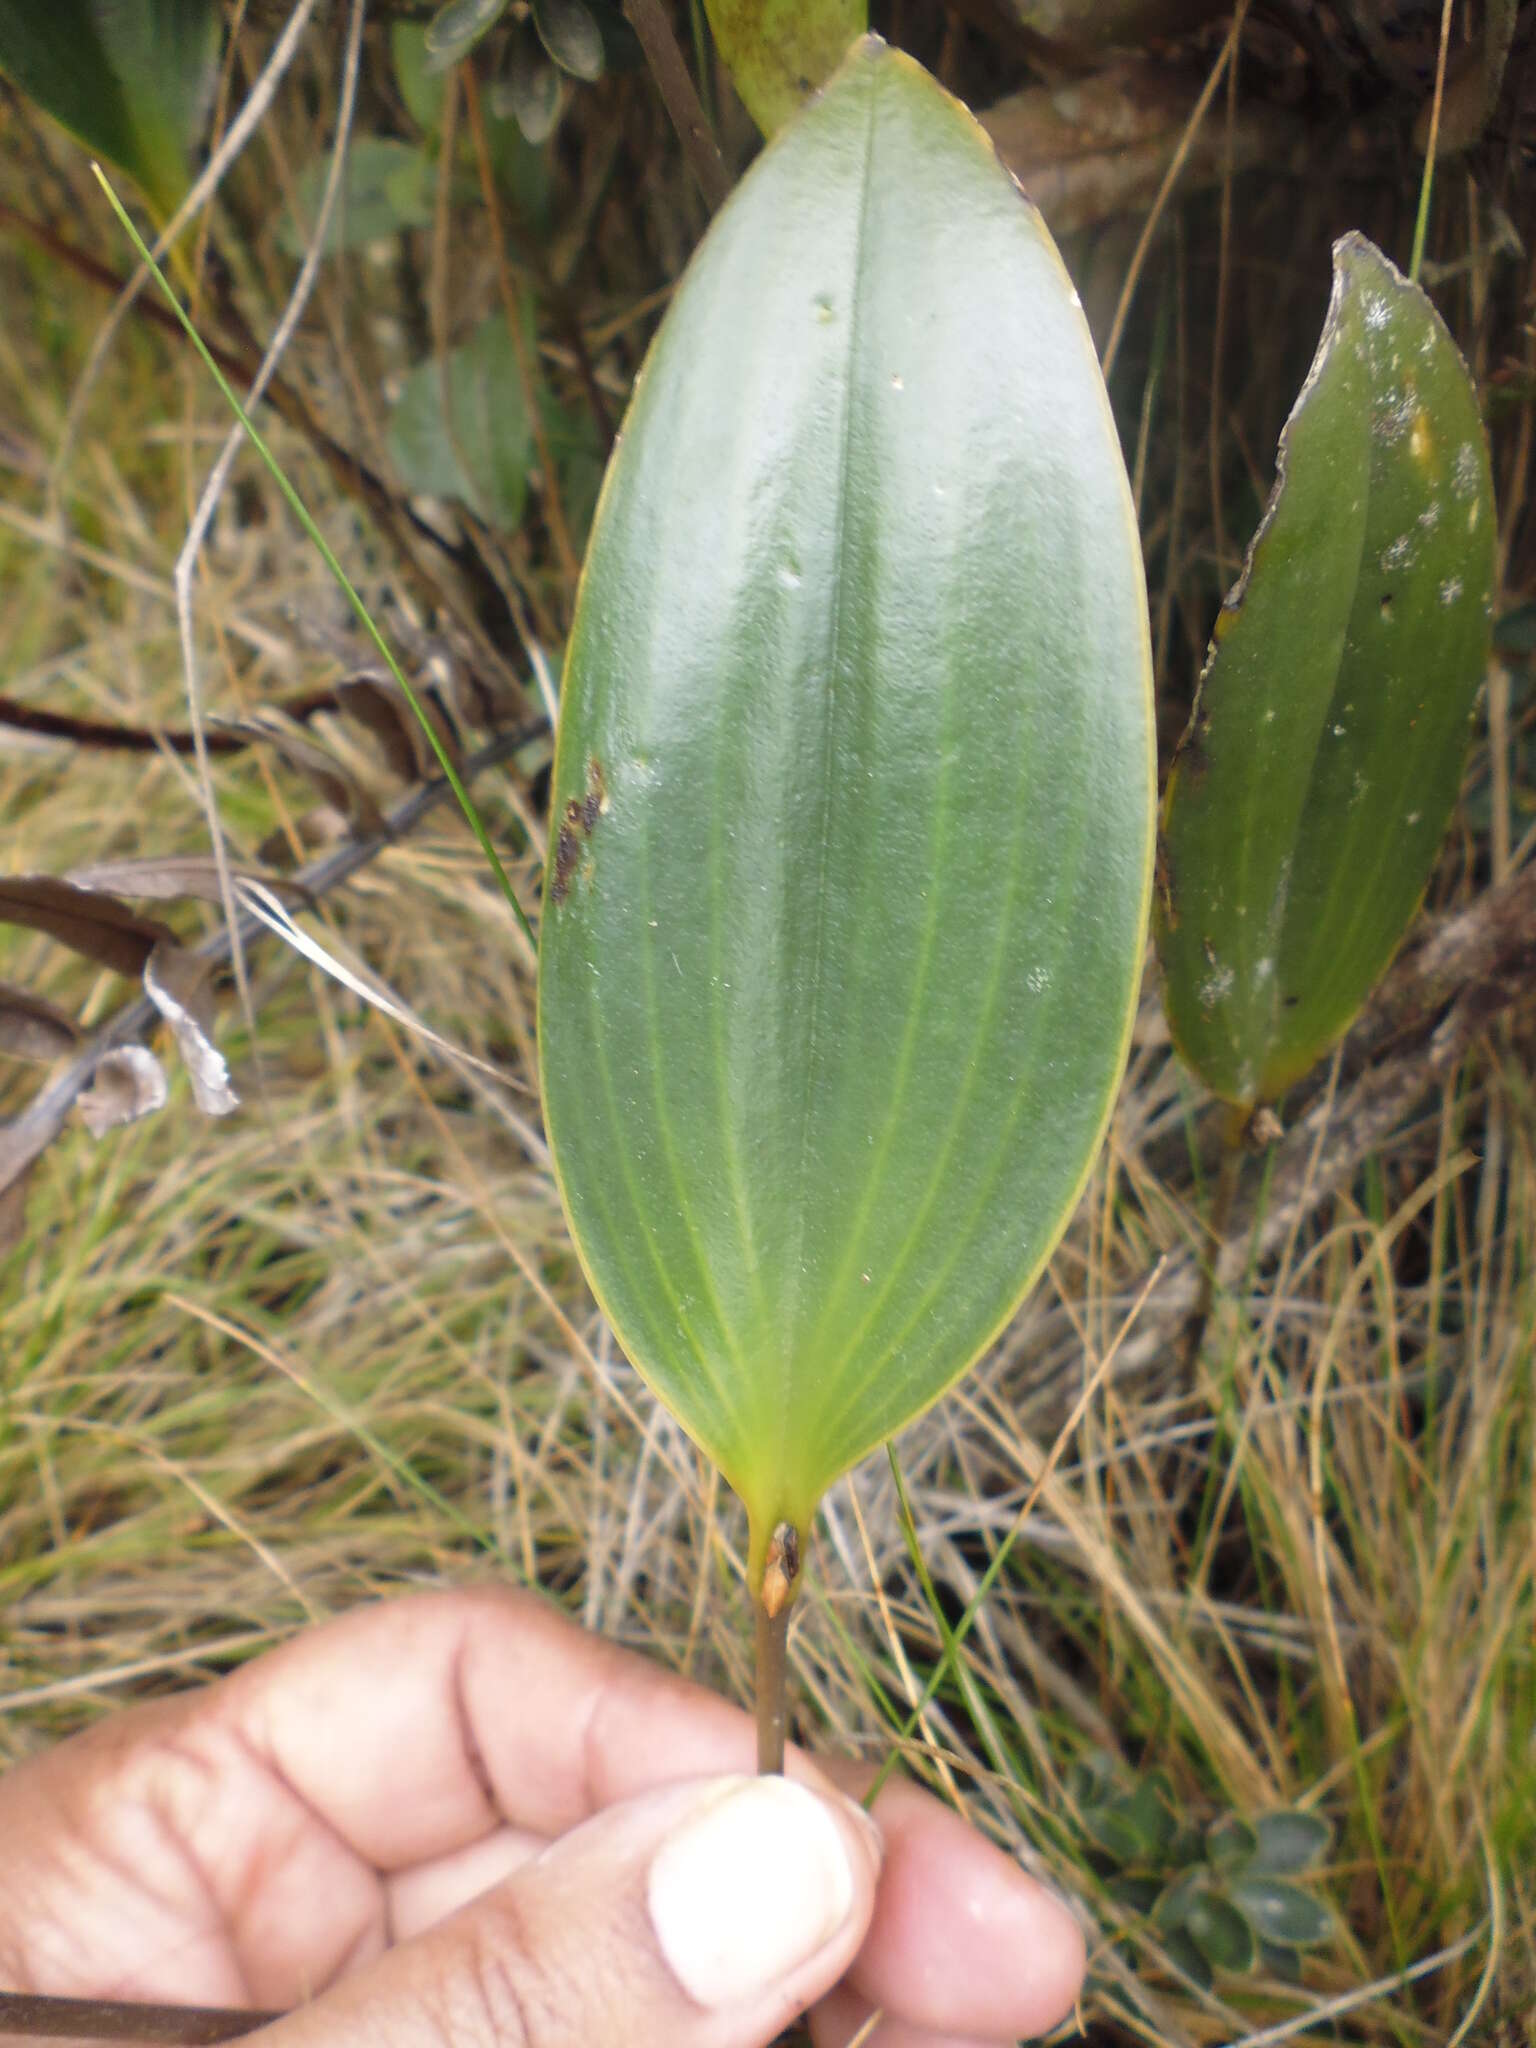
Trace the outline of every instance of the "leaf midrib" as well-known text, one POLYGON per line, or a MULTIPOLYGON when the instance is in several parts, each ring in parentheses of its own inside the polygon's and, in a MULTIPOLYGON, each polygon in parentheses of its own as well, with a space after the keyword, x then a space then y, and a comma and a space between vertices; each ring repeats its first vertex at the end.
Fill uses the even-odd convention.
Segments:
MULTIPOLYGON (((812 1107, 816 1084, 824 979, 836 723, 833 710, 850 579, 846 569, 849 538, 847 508, 867 224, 870 206, 877 102, 881 75, 877 66, 871 76, 853 264, 854 286, 851 301, 845 377, 845 400, 836 479, 836 523, 833 546, 835 568, 817 829, 817 877, 803 1089, 795 1191, 800 1208, 794 1276, 795 1299, 783 1327, 791 1339, 802 1334, 806 1269, 805 1251, 809 1220, 806 1196, 811 1144, 812 1107)), ((784 1470, 790 1424, 787 1402, 780 1412, 778 1469, 784 1470)), ((793 1384, 795 1359, 785 1358, 786 1384, 793 1384)))

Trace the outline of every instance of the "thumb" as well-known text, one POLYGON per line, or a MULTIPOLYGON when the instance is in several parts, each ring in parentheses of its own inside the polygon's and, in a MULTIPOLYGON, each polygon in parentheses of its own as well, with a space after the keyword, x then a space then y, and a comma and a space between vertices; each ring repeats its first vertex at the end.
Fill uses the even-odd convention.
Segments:
POLYGON ((881 1852, 876 1824, 842 1796, 777 1777, 723 1777, 673 1786, 606 1809, 426 1934, 398 1948, 251 2040, 267 2048, 521 2048, 762 2048, 844 1974, 861 1945, 871 1915, 881 1852))

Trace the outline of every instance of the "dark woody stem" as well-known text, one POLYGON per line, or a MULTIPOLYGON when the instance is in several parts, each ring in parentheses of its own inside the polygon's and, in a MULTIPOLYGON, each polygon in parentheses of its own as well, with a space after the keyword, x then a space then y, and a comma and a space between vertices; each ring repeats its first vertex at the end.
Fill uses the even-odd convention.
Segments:
POLYGON ((119 2040, 167 2044, 167 2048, 199 2048, 245 2035, 282 2017, 281 2013, 257 2010, 58 1997, 0 1991, 0 2035, 21 2034, 46 2038, 119 2040))

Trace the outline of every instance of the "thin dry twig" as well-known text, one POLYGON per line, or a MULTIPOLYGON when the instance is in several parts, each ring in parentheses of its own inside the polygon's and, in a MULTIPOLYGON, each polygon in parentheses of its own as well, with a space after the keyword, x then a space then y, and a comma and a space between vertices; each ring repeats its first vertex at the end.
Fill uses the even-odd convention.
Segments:
POLYGON ((1102 369, 1106 383, 1111 376, 1123 337, 1129 312, 1151 242, 1193 144, 1227 68, 1234 56, 1250 0, 1238 0, 1230 32, 1195 104, 1141 232, 1125 276, 1102 359, 1102 369))

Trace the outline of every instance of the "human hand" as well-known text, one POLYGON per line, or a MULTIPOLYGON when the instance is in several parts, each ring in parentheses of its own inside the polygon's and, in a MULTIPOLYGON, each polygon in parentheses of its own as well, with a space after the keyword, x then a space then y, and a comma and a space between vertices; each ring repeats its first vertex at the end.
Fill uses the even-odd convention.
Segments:
POLYGON ((749 1719, 714 1696, 580 1630, 528 1595, 469 1590, 370 1607, 307 1634, 208 1689, 126 1710, 0 1780, 0 1985, 39 1993, 297 2010, 247 2038, 254 2048, 449 2048, 761 2048, 806 2007, 817 2048, 845 2048, 877 2008, 885 2013, 870 2048, 973 2048, 1048 2029, 1069 2010, 1082 1980, 1082 1937, 1064 1906, 924 1792, 893 1780, 877 1800, 878 1833, 837 1789, 856 1790, 858 1770, 792 1758, 789 1782, 749 1778, 755 1740, 749 1719))

